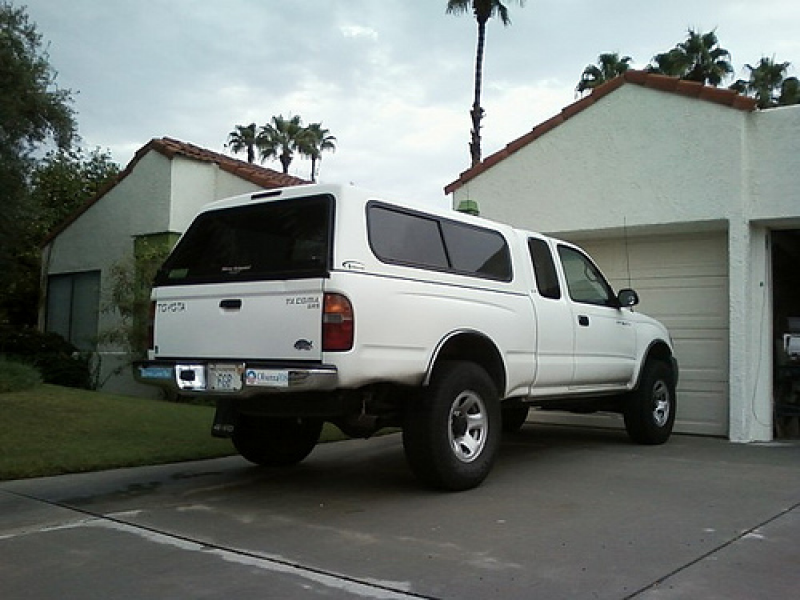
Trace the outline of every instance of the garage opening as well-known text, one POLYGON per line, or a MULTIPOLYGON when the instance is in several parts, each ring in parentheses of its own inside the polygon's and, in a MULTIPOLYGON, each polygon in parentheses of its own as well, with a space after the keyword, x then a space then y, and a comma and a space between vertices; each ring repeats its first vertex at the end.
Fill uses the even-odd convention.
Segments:
POLYGON ((800 439, 800 230, 772 231, 773 322, 774 356, 774 434, 776 439, 800 439))

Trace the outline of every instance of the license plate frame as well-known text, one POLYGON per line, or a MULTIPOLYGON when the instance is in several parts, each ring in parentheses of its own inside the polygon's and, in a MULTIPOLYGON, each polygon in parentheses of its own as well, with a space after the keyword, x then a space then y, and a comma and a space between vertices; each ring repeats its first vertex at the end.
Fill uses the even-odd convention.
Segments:
POLYGON ((241 391, 243 386, 243 379, 244 365, 231 363, 211 363, 207 365, 207 389, 211 391, 225 393, 233 393, 241 391))

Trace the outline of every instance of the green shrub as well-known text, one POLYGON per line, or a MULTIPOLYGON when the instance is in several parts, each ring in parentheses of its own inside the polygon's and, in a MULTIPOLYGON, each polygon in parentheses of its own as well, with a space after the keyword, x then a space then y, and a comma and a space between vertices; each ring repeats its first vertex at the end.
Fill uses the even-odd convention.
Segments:
POLYGON ((89 388, 91 380, 88 356, 82 354, 71 344, 55 333, 44 333, 34 329, 15 329, 5 325, 0 325, 0 353, 13 361, 25 363, 36 368, 46 383, 79 388, 89 388))
POLYGON ((6 359, 6 358, 0 355, 0 393, 22 391, 36 386, 42 383, 42 379, 36 368, 30 365, 6 359))

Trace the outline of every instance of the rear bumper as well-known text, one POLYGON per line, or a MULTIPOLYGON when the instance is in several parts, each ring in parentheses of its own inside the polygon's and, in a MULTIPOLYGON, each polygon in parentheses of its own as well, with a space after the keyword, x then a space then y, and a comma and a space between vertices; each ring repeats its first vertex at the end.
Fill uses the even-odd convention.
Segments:
POLYGON ((212 361, 149 360, 134 362, 133 374, 136 381, 145 384, 158 386, 182 395, 191 396, 205 395, 243 398, 267 394, 302 392, 329 391, 337 389, 339 377, 336 367, 328 365, 302 366, 288 366, 260 363, 256 361, 212 361))

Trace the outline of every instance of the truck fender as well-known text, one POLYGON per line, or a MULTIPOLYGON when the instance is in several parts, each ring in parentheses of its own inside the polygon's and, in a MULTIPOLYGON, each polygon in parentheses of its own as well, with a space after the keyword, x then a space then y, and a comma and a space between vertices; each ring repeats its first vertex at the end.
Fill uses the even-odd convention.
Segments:
POLYGON ((436 366, 443 360, 463 360, 473 362, 484 368, 496 385, 500 396, 504 396, 507 381, 505 364, 502 355, 494 341, 482 332, 469 329, 460 329, 449 332, 441 339, 432 352, 423 381, 423 386, 428 386, 436 366))

